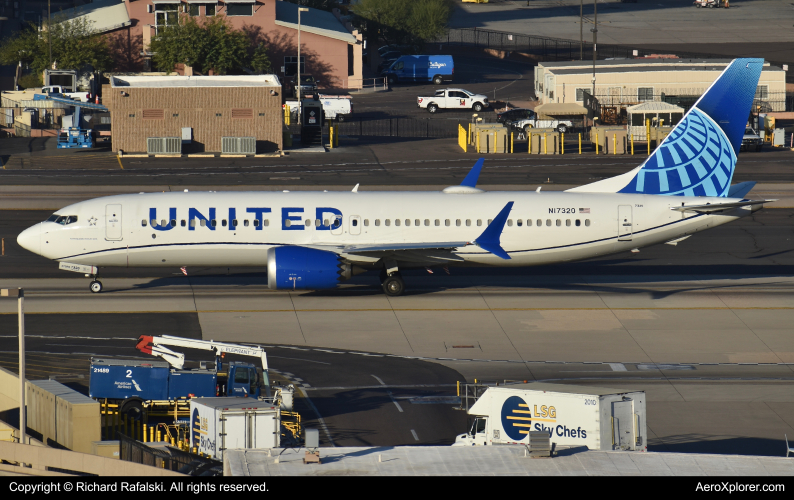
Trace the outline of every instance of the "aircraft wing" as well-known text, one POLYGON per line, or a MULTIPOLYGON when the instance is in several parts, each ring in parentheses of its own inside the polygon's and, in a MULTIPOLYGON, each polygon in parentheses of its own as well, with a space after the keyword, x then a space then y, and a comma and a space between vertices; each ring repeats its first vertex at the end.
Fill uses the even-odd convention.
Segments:
POLYGON ((746 206, 761 205, 765 203, 773 202, 778 200, 748 200, 750 201, 745 201, 725 203, 718 203, 702 205, 688 205, 677 207, 670 207, 671 211, 688 212, 709 213, 718 212, 729 209, 738 208, 746 206))
POLYGON ((468 245, 470 242, 460 241, 455 242, 438 242, 416 243, 391 243, 371 245, 346 245, 341 251, 341 253, 351 254, 369 252, 389 252, 411 250, 450 250, 468 245))

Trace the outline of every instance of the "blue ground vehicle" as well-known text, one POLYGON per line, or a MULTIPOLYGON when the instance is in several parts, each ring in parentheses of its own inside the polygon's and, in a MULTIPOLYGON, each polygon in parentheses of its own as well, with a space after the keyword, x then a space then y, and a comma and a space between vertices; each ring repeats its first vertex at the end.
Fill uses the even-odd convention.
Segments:
POLYGON ((259 398, 266 378, 251 363, 235 362, 227 363, 226 372, 219 371, 216 367, 208 368, 204 367, 192 370, 171 368, 168 362, 96 358, 92 358, 90 368, 89 397, 120 404, 121 412, 134 415, 140 411, 144 401, 162 401, 193 397, 208 397, 225 396, 259 398))
POLYGON ((388 79, 389 83, 408 81, 415 82, 423 82, 432 81, 435 85, 440 85, 444 82, 452 82, 454 74, 454 62, 451 55, 404 55, 399 58, 380 74, 388 79))

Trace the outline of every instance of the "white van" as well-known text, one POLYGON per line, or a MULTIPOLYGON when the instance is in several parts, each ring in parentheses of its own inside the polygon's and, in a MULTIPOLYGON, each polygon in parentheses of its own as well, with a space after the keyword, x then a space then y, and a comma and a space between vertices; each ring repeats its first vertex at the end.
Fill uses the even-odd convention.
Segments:
MULTIPOLYGON (((335 120, 342 122, 349 118, 353 111, 352 100, 350 96, 319 95, 319 99, 322 105, 326 120, 335 120)), ((284 105, 289 106, 292 119, 296 123, 299 104, 297 100, 287 100, 284 105)))

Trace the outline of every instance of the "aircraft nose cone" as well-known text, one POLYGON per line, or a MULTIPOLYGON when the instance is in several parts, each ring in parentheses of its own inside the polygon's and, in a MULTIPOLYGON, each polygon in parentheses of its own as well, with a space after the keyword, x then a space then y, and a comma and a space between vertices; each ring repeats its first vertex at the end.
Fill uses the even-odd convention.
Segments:
POLYGON ((41 254, 41 224, 37 224, 21 232, 17 238, 17 243, 23 248, 36 254, 41 254))

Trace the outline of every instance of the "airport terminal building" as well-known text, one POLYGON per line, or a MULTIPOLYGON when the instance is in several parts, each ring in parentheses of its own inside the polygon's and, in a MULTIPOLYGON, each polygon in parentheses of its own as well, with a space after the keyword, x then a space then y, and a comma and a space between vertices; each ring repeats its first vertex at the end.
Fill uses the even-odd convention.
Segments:
MULTIPOLYGON (((707 89, 730 63, 731 59, 642 58, 638 59, 610 60, 588 61, 540 62, 535 69, 534 91, 541 103, 571 103, 584 104, 584 92, 593 93, 593 74, 595 66, 595 96, 601 106, 613 106, 619 112, 627 107, 650 101, 664 101, 677 105, 682 100, 691 103, 707 89)), ((786 101, 785 70, 765 62, 756 92, 756 104, 761 106, 760 112, 785 111, 786 101)))

